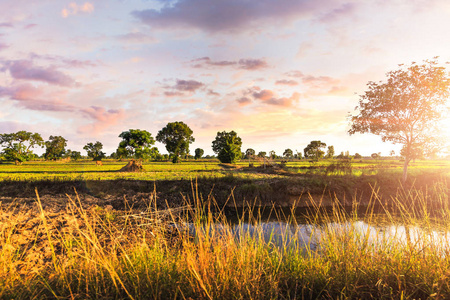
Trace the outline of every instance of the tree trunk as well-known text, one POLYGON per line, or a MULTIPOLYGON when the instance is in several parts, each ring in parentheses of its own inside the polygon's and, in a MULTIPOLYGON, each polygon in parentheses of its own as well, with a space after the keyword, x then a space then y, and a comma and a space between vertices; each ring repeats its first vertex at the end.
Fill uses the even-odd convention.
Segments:
POLYGON ((404 165, 403 170, 403 174, 402 179, 403 185, 406 181, 407 177, 407 171, 408 165, 410 160, 409 157, 405 157, 404 165))

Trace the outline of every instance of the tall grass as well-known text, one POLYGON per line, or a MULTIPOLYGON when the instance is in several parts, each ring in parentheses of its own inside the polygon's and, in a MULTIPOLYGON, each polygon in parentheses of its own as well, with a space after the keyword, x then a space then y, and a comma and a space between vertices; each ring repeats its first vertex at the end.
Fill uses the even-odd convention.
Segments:
MULTIPOLYGON (((0 208, 0 299, 42 299, 53 298, 76 299, 345 299, 401 299, 450 298, 449 275, 450 258, 448 194, 444 184, 436 184, 426 192, 415 190, 402 190, 387 201, 380 199, 375 187, 370 203, 361 217, 361 208, 355 204, 351 213, 341 207, 338 200, 331 211, 324 211, 320 205, 313 206, 307 216, 308 224, 302 227, 293 214, 285 217, 284 229, 267 233, 260 224, 262 216, 254 206, 243 207, 238 224, 231 224, 211 196, 204 198, 194 188, 191 197, 186 197, 183 209, 158 210, 152 196, 145 212, 117 212, 104 208, 85 208, 78 197, 69 198, 65 212, 53 212, 45 210, 37 193, 35 208, 31 209, 12 205, 0 208), (383 214, 375 212, 380 206, 383 214), (254 231, 247 230, 250 224, 254 231)), ((227 203, 233 205, 233 194, 227 203)))

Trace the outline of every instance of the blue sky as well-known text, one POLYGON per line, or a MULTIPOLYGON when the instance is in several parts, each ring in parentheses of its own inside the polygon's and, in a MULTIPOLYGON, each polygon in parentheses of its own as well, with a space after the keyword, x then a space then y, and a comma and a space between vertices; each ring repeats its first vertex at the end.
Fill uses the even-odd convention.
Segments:
MULTIPOLYGON (((68 148, 83 152, 82 147, 89 142, 101 141, 108 155, 117 148, 120 133, 131 128, 147 129, 153 136, 170 121, 183 121, 193 129, 196 140, 190 149, 203 148, 206 154, 212 154, 211 143, 218 131, 235 130, 243 141, 243 149, 252 148, 258 152, 274 150, 281 155, 286 148, 302 151, 311 140, 320 140, 335 147, 336 152, 347 151, 369 155, 374 152, 387 153, 400 147, 381 142, 381 137, 368 135, 348 135, 348 114, 353 111, 368 81, 384 80, 387 72, 396 69, 398 64, 440 57, 440 62, 450 61, 450 2, 443 0, 354 1, 334 0, 183 0, 177 1, 99 0, 95 1, 27 0, 3 0, 0 4, 0 133, 26 130, 41 133, 45 140, 51 135, 61 135, 68 139, 68 148)), ((156 143, 162 152, 166 152, 163 145, 156 143)))

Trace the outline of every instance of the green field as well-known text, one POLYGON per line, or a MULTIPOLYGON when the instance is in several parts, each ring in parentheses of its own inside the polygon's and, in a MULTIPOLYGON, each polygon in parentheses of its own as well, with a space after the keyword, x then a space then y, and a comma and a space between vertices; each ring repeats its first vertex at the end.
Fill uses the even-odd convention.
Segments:
MULTIPOLYGON (((30 161, 17 166, 12 163, 0 163, 0 181, 28 181, 51 180, 59 181, 74 180, 112 180, 119 179, 142 180, 171 180, 205 178, 220 178, 231 174, 239 178, 252 179, 278 178, 283 177, 283 173, 269 172, 264 171, 263 164, 258 161, 250 161, 257 169, 248 169, 249 161, 240 161, 235 169, 222 166, 219 162, 214 160, 194 161, 184 161, 178 164, 174 164, 170 162, 143 162, 144 171, 136 173, 130 172, 118 172, 128 161, 103 160, 103 166, 96 166, 95 162, 87 160, 73 162, 30 161)), ((374 175, 382 172, 396 174, 402 173, 403 168, 403 162, 396 160, 381 160, 366 159, 351 162, 351 175, 357 176, 366 175, 374 175)), ((285 175, 300 175, 304 174, 327 175, 344 175, 337 172, 327 172, 327 166, 338 163, 340 160, 325 160, 314 163, 304 160, 302 161, 289 161, 284 165, 285 175)), ((412 175, 427 172, 439 173, 447 176, 450 172, 450 161, 444 160, 430 160, 426 161, 410 162, 409 171, 412 175)), ((273 163, 280 166, 280 160, 273 163)))

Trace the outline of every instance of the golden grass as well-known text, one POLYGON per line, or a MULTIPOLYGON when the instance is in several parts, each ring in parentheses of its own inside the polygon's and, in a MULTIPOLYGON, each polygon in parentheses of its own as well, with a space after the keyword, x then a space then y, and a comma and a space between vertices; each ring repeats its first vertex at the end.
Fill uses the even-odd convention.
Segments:
POLYGON ((0 299, 42 299, 53 298, 76 299, 316 299, 403 299, 450 298, 450 244, 449 240, 450 218, 446 185, 437 183, 425 192, 413 189, 401 191, 390 199, 379 199, 376 187, 363 217, 357 214, 362 210, 356 204, 350 213, 337 202, 331 211, 324 212, 320 205, 313 207, 308 217, 308 230, 296 223, 294 216, 287 216, 288 222, 283 232, 268 234, 262 230, 256 207, 245 207, 238 224, 230 224, 211 197, 203 199, 193 186, 192 198, 186 198, 185 208, 159 211, 151 201, 144 213, 132 211, 118 212, 105 208, 85 207, 78 198, 69 197, 65 211, 54 212, 44 209, 37 193, 35 207, 0 206, 0 299), (308 233, 306 242, 301 237, 308 233), (375 213, 381 207, 383 214, 375 213), (254 231, 245 230, 251 225, 254 231))

